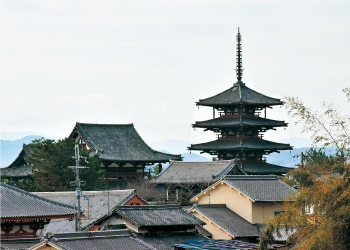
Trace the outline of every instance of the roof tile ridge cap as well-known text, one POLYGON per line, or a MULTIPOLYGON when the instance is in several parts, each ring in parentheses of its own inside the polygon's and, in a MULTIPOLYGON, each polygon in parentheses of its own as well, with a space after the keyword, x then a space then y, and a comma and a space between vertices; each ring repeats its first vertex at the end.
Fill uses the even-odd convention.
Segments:
POLYGON ((144 200, 137 195, 139 194, 137 194, 135 189, 133 189, 133 191, 128 193, 119 203, 112 208, 112 210, 114 210, 116 206, 121 205, 125 205, 125 203, 127 203, 132 197, 137 196, 142 200, 144 200))
POLYGON ((115 212, 119 214, 119 215, 128 219, 132 222, 133 222, 137 225, 141 225, 141 224, 138 220, 127 215, 121 210, 120 210, 118 205, 115 209, 115 212))
POLYGON ((296 189, 295 189, 284 182, 278 178, 278 182, 281 183, 288 188, 294 191, 296 191, 296 189))
POLYGON ((228 165, 218 174, 215 176, 213 174, 213 179, 215 179, 222 176, 226 176, 225 172, 226 173, 227 173, 231 171, 236 165, 236 159, 232 160, 226 160, 229 161, 228 165))
POLYGON ((70 209, 75 210, 78 208, 67 204, 66 204, 59 202, 54 201, 41 196, 35 195, 29 192, 18 188, 10 185, 6 183, 2 182, 1 181, 1 186, 5 185, 4 186, 6 187, 7 186, 8 188, 26 195, 30 196, 30 197, 45 201, 51 203, 55 204, 56 205, 62 206, 70 209))

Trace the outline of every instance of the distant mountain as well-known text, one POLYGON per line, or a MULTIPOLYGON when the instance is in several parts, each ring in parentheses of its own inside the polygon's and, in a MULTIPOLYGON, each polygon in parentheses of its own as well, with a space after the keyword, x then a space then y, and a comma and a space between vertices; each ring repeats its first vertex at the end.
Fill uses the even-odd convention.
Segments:
POLYGON ((23 143, 27 144, 32 142, 32 140, 38 139, 42 138, 42 136, 32 135, 30 135, 17 140, 9 141, 11 140, 1 140, 1 168, 6 167, 12 163, 16 158, 19 154, 23 147, 23 143))
POLYGON ((3 140, 10 140, 12 141, 21 139, 28 136, 35 135, 46 138, 54 139, 58 139, 57 137, 41 133, 42 132, 28 131, 23 131, 19 132, 0 132, 0 139, 3 140))
MULTIPOLYGON (((270 163, 282 166, 289 167, 295 167, 295 165, 300 163, 301 161, 300 155, 302 151, 303 152, 307 151, 312 147, 303 147, 301 148, 295 148, 291 151, 287 150, 282 151, 279 153, 273 153, 267 156, 267 162, 270 163)), ((335 149, 333 148, 326 148, 326 153, 330 155, 335 153, 335 149)), ((315 149, 320 149, 316 147, 315 149)))

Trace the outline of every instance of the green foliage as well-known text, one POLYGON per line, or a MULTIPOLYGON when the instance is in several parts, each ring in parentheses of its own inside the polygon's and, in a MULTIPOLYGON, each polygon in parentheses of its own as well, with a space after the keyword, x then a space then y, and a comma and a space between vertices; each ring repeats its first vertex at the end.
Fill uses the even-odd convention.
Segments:
POLYGON ((155 164, 151 170, 151 174, 154 175, 158 175, 160 172, 160 168, 159 164, 156 164, 156 166, 155 164))
MULTIPOLYGON (((349 137, 349 118, 341 116, 339 112, 331 105, 323 104, 324 112, 314 112, 305 106, 300 99, 289 97, 285 100, 290 113, 294 117, 299 117, 299 122, 303 122, 303 128, 305 132, 311 132, 314 144, 323 143, 323 146, 334 146, 337 150, 334 155, 327 155, 324 149, 316 150, 312 148, 305 154, 305 165, 290 172, 286 175, 284 181, 288 184, 292 186, 296 185, 300 188, 284 203, 284 212, 271 219, 267 223, 266 230, 261 233, 259 250, 268 249, 269 244, 274 243, 274 235, 279 234, 280 230, 296 230, 289 242, 294 245, 292 249, 337 249, 341 250, 350 249, 350 190, 349 137), (310 212, 306 212, 304 208, 311 208, 310 212)), ((344 90, 344 91, 350 101, 350 90, 344 90)))
MULTIPOLYGON (((37 146, 38 150, 34 151, 28 160, 34 166, 34 170, 29 179, 25 180, 22 182, 18 182, 17 186, 27 191, 36 192, 68 191, 72 189, 70 182, 75 180, 75 171, 68 166, 75 166, 75 159, 73 158, 75 154, 74 148, 75 144, 74 140, 66 137, 65 139, 56 141, 41 139, 33 141, 33 144, 37 146)), ((86 181, 86 186, 81 188, 84 190, 96 190, 106 188, 106 183, 102 179, 103 173, 100 169, 100 161, 98 155, 90 156, 89 154, 89 150, 82 150, 81 155, 87 157, 88 164, 84 159, 80 160, 81 165, 90 167, 91 168, 81 170, 81 179, 86 181)))

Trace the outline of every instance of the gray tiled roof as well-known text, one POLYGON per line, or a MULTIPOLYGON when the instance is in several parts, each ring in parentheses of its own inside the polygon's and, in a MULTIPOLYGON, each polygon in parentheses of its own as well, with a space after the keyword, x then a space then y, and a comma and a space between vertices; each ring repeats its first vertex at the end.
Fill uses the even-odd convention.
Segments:
POLYGON ((73 137, 77 134, 80 134, 89 147, 99 152, 101 160, 125 162, 146 162, 150 163, 167 162, 171 160, 181 160, 181 155, 168 154, 156 151, 149 147, 142 139, 135 129, 133 124, 98 124, 76 123, 76 125, 70 136, 73 137))
POLYGON ((129 230, 112 230, 110 231, 82 232, 72 233, 55 234, 49 238, 49 241, 64 249, 69 250, 87 250, 85 249, 98 250, 102 249, 105 250, 125 250, 129 249, 138 250, 158 250, 145 242, 132 236, 129 230))
POLYGON ((229 118, 221 117, 205 121, 196 122, 193 126, 194 127, 205 128, 219 128, 232 127, 239 126, 237 127, 246 126, 270 127, 275 127, 288 126, 286 125, 288 124, 283 121, 272 120, 264 118, 253 116, 243 116, 241 119, 240 117, 234 118, 229 118))
POLYGON ((24 249, 28 249, 36 245, 40 242, 41 239, 39 238, 30 238, 26 239, 1 239, 0 245, 1 247, 0 249, 11 250, 24 249))
POLYGON ((225 175, 230 173, 235 164, 235 160, 226 160, 224 161, 217 161, 199 162, 187 161, 189 162, 181 161, 172 161, 169 166, 154 179, 150 182, 159 183, 187 183, 210 182, 214 182, 218 179, 225 175))
POLYGON ((2 168, 1 169, 1 175, 5 177, 25 177, 32 173, 32 167, 29 162, 28 157, 38 148, 34 145, 30 144, 23 144, 23 148, 17 157, 8 167, 2 168))
POLYGON ((253 225, 229 209, 227 208, 225 204, 197 204, 199 205, 194 205, 193 210, 197 211, 216 224, 220 227, 225 230, 233 236, 238 237, 259 237, 259 231, 257 226, 253 225))
POLYGON ((37 217, 46 217, 55 216, 70 217, 76 213, 75 207, 47 199, 41 197, 9 185, 5 183, 1 183, 1 215, 2 219, 6 218, 14 218, 37 217))
MULTIPOLYGON (((114 209, 118 205, 123 205, 133 197, 137 195, 133 189, 125 190, 96 191, 82 191, 81 204, 81 208, 84 212, 85 216, 82 220, 84 225, 88 224, 87 220, 91 221, 97 218, 102 215, 106 214, 110 210, 114 209), (84 199, 84 196, 88 196, 89 200, 84 199)), ((75 191, 69 191, 67 192, 34 192, 33 194, 52 200, 66 204, 70 205, 77 206, 77 200, 75 191)), ((59 220, 52 220, 49 225, 46 226, 40 234, 42 235, 46 232, 51 232, 55 233, 64 232, 73 232, 75 229, 75 221, 59 220)))
POLYGON ((183 233, 179 234, 172 233, 172 234, 155 235, 151 236, 145 236, 139 235, 136 237, 147 243, 151 245, 159 250, 174 250, 173 245, 183 243, 189 240, 203 240, 206 238, 197 233, 188 233, 184 235, 183 233))
POLYGON ((281 166, 268 163, 264 162, 260 162, 262 163, 242 163, 242 170, 246 173, 252 175, 262 175, 271 174, 280 175, 285 174, 290 171, 294 170, 294 168, 283 167, 281 166))
POLYGON ((277 176, 272 175, 258 176, 244 176, 225 176, 224 180, 227 184, 238 190, 245 195, 249 197, 254 201, 275 202, 283 201, 288 198, 288 196, 294 192, 294 189, 283 182, 279 180, 277 176))
POLYGON ((281 105, 284 103, 280 99, 272 98, 259 93, 249 88, 243 84, 235 84, 234 86, 214 96, 204 99, 200 99, 197 103, 197 105, 208 106, 219 106, 239 104, 242 102, 244 104, 257 105, 268 106, 277 105, 281 105))
POLYGON ((291 144, 286 144, 273 142, 266 140, 258 139, 250 140, 245 139, 241 140, 217 140, 205 143, 197 144, 192 144, 189 148, 189 150, 201 150, 205 152, 215 150, 238 150, 242 149, 255 150, 268 150, 272 151, 283 150, 290 150, 293 148, 289 145, 291 144))
POLYGON ((139 226, 161 226, 192 225, 201 225, 206 224, 199 219, 183 209, 182 209, 180 205, 149 205, 147 206, 120 206, 115 209, 115 212, 122 216, 122 217, 130 220, 134 223, 139 226))

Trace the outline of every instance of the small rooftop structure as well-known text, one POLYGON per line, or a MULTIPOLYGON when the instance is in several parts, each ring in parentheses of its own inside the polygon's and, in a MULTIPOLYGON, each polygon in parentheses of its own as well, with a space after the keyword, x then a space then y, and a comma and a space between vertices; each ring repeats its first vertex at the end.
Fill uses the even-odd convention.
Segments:
POLYGON ((235 166, 235 160, 225 160, 221 161, 203 161, 199 162, 189 161, 171 161, 170 165, 150 182, 159 183, 172 183, 176 184, 181 183, 196 183, 203 182, 212 183, 216 181, 222 177, 232 172, 235 166))

